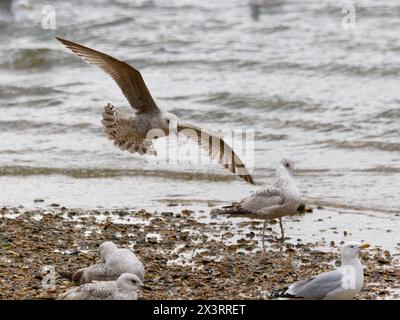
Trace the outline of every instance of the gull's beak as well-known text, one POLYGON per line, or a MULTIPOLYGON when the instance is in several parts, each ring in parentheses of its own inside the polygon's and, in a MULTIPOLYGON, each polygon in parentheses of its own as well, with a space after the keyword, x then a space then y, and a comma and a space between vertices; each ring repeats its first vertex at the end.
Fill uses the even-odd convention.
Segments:
POLYGON ((361 249, 365 249, 371 246, 367 243, 363 243, 361 244, 360 244, 359 248, 361 249))
POLYGON ((151 287, 144 285, 143 284, 141 288, 142 290, 151 291, 151 287))
POLYGON ((33 10, 33 7, 31 3, 29 3, 25 5, 25 8, 28 10, 33 10))

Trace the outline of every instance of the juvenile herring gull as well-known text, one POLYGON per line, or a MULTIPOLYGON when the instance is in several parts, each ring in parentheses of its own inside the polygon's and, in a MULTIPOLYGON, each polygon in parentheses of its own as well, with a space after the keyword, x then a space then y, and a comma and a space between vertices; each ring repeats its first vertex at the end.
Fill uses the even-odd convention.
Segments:
POLYGON ((58 300, 137 300, 137 290, 143 285, 140 279, 135 274, 124 273, 115 281, 101 281, 92 283, 88 283, 68 290, 63 294, 59 296, 58 300))
POLYGON ((300 204, 301 195, 295 184, 292 174, 294 167, 293 162, 284 158, 280 163, 275 172, 275 182, 273 187, 261 190, 239 202, 223 208, 224 213, 241 214, 250 214, 265 219, 264 221, 262 239, 263 249, 265 253, 265 232, 267 220, 279 218, 281 233, 281 239, 284 239, 284 233, 282 221, 283 216, 295 214, 300 204))
POLYGON ((56 38, 86 62, 97 66, 107 73, 119 86, 133 110, 133 114, 125 114, 118 108, 110 104, 104 107, 102 124, 107 135, 120 149, 142 154, 157 155, 151 140, 174 133, 180 133, 196 142, 208 152, 209 156, 219 161, 223 166, 249 183, 254 184, 253 178, 241 160, 229 145, 221 138, 192 124, 182 121, 175 115, 158 108, 139 71, 124 62, 103 53, 58 37, 56 38))
POLYGON ((363 284, 363 267, 358 257, 360 250, 370 247, 368 243, 348 242, 341 247, 341 266, 339 269, 329 272, 323 273, 307 280, 302 280, 297 282, 282 290, 272 292, 272 297, 301 298, 305 299, 328 300, 350 300, 361 291, 363 284))
POLYGON ((144 279, 145 270, 143 265, 131 250, 123 248, 118 248, 113 242, 107 241, 101 244, 99 248, 100 261, 92 266, 78 270, 73 274, 72 279, 74 282, 82 284, 90 282, 94 280, 104 280, 102 281, 116 280, 121 274, 126 273, 135 274, 142 282, 144 279))

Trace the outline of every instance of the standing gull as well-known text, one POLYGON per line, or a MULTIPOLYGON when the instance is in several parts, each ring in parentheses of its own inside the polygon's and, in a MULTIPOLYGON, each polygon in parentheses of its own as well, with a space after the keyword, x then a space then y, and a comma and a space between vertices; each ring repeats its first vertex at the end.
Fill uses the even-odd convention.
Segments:
POLYGON ((80 269, 73 274, 72 279, 74 282, 82 284, 90 282, 94 280, 104 280, 102 281, 116 280, 121 274, 126 273, 135 274, 142 282, 144 279, 145 270, 143 265, 131 250, 123 248, 118 248, 113 242, 107 241, 101 244, 99 248, 99 253, 101 261, 89 267, 80 269))
POLYGON ((117 83, 135 113, 130 115, 124 113, 115 106, 108 104, 104 108, 102 124, 108 137, 121 149, 142 154, 158 155, 151 141, 161 136, 154 131, 162 131, 165 136, 171 133, 180 133, 193 140, 203 147, 213 159, 217 159, 223 166, 249 183, 254 184, 253 178, 243 163, 230 146, 221 138, 196 126, 180 120, 173 114, 159 109, 151 95, 139 71, 124 62, 103 53, 58 37, 56 38, 86 62, 97 66, 107 73, 117 83))
POLYGON ((301 195, 295 184, 292 174, 294 167, 293 162, 284 158, 280 163, 276 170, 274 187, 261 190, 237 203, 224 207, 223 213, 242 214, 250 214, 265 219, 264 221, 262 239, 263 249, 265 253, 265 233, 267 220, 279 218, 281 233, 281 239, 284 240, 284 233, 282 219, 283 216, 295 214, 300 204, 301 195))
POLYGON ((137 290, 143 285, 140 279, 135 274, 124 273, 115 281, 101 281, 82 285, 78 287, 67 290, 65 293, 59 296, 58 300, 137 300, 137 290))
POLYGON ((276 297, 297 298, 323 300, 350 300, 361 291, 364 279, 363 272, 363 267, 358 257, 360 250, 370 247, 368 243, 348 242, 342 246, 341 253, 341 266, 339 269, 329 272, 323 273, 307 280, 302 280, 297 282, 282 290, 274 291, 271 296, 276 297))

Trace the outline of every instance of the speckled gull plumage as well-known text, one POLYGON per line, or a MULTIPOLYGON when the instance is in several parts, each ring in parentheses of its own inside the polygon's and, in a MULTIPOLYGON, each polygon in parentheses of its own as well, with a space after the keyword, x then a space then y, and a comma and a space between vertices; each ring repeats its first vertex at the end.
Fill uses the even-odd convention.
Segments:
POLYGON ((223 213, 242 214, 250 214, 265 219, 263 229, 262 241, 263 245, 263 249, 265 252, 265 237, 266 221, 272 219, 278 218, 280 222, 282 240, 284 238, 284 234, 282 221, 282 217, 296 213, 301 201, 301 195, 293 179, 292 172, 294 165, 292 161, 285 159, 283 159, 278 166, 275 173, 275 181, 273 187, 261 190, 239 202, 223 208, 223 213))
POLYGON ((158 155, 152 144, 155 135, 149 136, 149 132, 162 131, 164 136, 174 133, 179 133, 196 142, 207 151, 210 157, 217 160, 228 170, 254 185, 253 177, 239 157, 227 143, 220 137, 199 127, 180 120, 175 115, 158 108, 139 71, 122 61, 100 52, 67 40, 57 37, 59 41, 88 63, 99 67, 110 76, 119 86, 134 111, 134 114, 125 114, 116 107, 110 104, 106 105, 102 114, 103 118, 102 122, 105 131, 109 138, 122 150, 126 150, 130 152, 151 155, 158 155))
POLYGON ((131 250, 124 248, 118 248, 114 243, 107 241, 101 244, 99 248, 100 261, 97 263, 89 267, 80 269, 73 274, 72 278, 74 282, 82 284, 97 280, 103 281, 116 280, 122 273, 129 273, 134 274, 142 281, 144 280, 145 270, 144 266, 137 257, 131 250))
POLYGON ((59 300, 137 300, 137 291, 142 285, 141 281, 135 274, 124 273, 115 281, 102 281, 84 284, 78 287, 67 290, 66 292, 58 297, 59 300))

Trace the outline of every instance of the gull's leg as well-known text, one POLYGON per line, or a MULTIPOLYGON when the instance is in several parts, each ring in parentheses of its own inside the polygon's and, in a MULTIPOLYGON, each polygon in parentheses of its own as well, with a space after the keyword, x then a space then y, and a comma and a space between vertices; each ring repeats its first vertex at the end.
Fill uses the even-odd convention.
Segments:
POLYGON ((283 241, 285 238, 284 234, 284 230, 283 225, 282 218, 279 218, 279 222, 281 231, 281 237, 282 238, 278 239, 283 241))
POLYGON ((265 245, 265 233, 266 229, 267 219, 264 219, 263 230, 262 234, 262 238, 263 252, 265 253, 266 250, 265 245))

